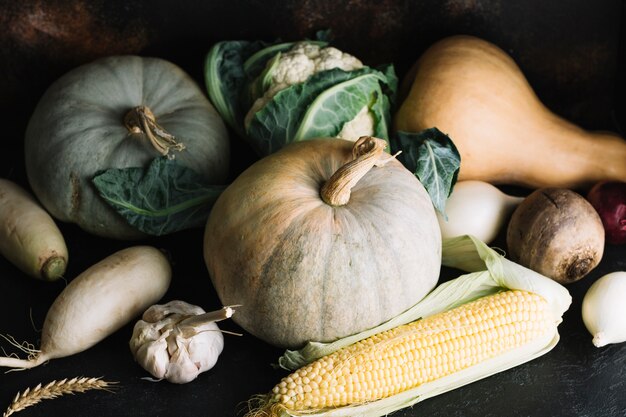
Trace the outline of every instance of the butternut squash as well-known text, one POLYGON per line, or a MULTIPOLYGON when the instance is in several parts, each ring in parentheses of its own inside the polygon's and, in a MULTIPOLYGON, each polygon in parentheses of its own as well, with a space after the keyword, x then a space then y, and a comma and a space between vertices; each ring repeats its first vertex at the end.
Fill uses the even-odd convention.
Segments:
POLYGON ((469 36, 452 36, 435 43, 420 57, 404 81, 408 91, 395 117, 395 130, 417 132, 427 128, 436 127, 451 137, 461 154, 460 180, 479 180, 497 184, 518 185, 533 188, 547 187, 588 188, 599 180, 626 180, 626 140, 614 134, 587 131, 556 115, 543 105, 513 59, 502 49, 484 40, 469 36))

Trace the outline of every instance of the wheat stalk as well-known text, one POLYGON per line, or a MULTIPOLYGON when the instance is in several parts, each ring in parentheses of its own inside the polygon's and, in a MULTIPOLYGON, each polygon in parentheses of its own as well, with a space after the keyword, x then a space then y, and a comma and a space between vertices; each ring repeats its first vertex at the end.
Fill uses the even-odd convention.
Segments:
POLYGON ((92 389, 105 390, 111 390, 111 386, 115 383, 104 381, 100 378, 75 377, 71 379, 55 380, 43 386, 40 382, 35 388, 28 388, 23 392, 17 394, 8 409, 4 412, 3 417, 7 417, 26 408, 37 404, 43 400, 48 399, 52 399, 67 394, 81 393, 92 389))

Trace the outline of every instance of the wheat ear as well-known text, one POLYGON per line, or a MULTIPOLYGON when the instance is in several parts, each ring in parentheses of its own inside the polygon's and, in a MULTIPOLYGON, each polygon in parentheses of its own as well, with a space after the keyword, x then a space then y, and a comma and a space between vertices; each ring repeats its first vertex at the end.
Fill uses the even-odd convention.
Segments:
POLYGON ((111 390, 113 382, 104 381, 100 378, 75 377, 71 379, 55 380, 45 385, 39 384, 33 388, 28 388, 21 393, 18 392, 8 409, 4 412, 3 417, 7 417, 26 408, 37 404, 43 400, 48 399, 52 399, 67 394, 81 393, 86 391, 95 389, 100 390, 111 390))

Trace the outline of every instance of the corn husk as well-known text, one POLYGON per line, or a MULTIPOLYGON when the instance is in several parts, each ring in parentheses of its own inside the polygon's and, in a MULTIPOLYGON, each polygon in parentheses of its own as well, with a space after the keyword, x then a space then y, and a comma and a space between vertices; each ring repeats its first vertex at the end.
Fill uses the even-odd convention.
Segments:
POLYGON ((527 362, 548 352, 560 341, 557 327, 571 303, 571 297, 567 289, 557 282, 513 262, 471 235, 443 240, 442 265, 470 272, 440 285, 410 309, 375 328, 329 343, 310 342, 302 350, 286 351, 279 361, 280 366, 291 371, 346 346, 378 333, 458 306, 484 296, 508 289, 524 290, 538 294, 545 298, 551 306, 555 321, 554 332, 531 343, 469 368, 390 397, 363 404, 313 412, 300 413, 284 411, 284 415, 325 417, 356 416, 369 417, 382 416, 434 396, 527 362))

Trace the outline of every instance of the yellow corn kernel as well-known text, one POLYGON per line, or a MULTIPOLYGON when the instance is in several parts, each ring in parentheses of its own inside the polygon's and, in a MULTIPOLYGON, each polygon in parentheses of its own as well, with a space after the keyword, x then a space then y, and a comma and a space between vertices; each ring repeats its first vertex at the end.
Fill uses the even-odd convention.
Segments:
POLYGON ((465 369, 530 342, 554 330, 555 323, 548 302, 539 295, 519 290, 509 290, 481 298, 458 307, 375 335, 346 347, 309 364, 282 379, 269 396, 265 405, 258 415, 275 416, 280 408, 295 411, 317 410, 365 403, 388 397, 465 369), (313 385, 310 381, 321 381, 313 385))

